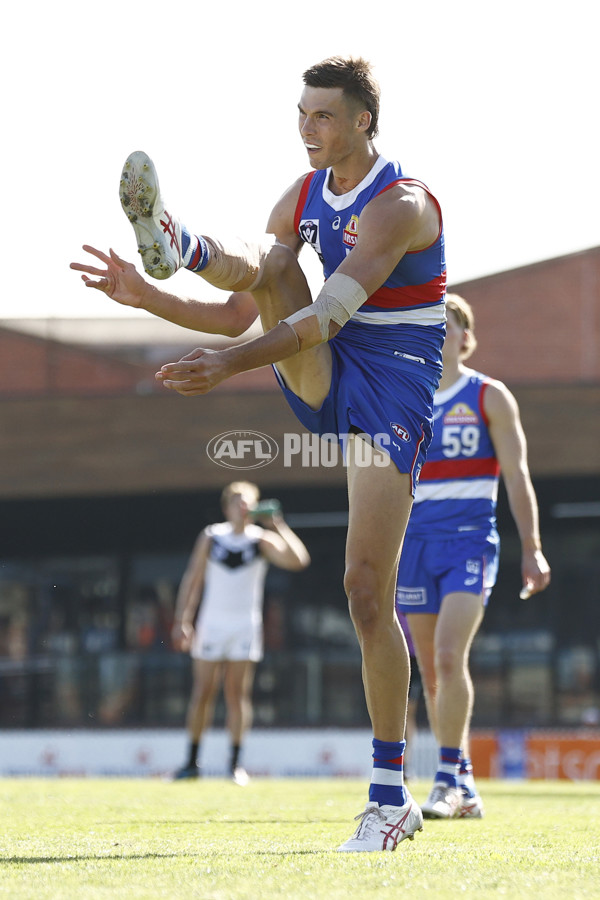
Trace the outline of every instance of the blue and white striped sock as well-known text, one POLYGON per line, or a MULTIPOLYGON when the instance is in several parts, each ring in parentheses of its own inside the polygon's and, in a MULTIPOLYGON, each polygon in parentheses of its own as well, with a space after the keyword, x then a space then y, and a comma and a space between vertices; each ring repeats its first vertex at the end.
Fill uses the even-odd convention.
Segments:
POLYGON ((457 787, 461 756, 461 752, 460 748, 444 747, 440 747, 438 769, 435 776, 435 782, 443 782, 452 787, 457 787))
POLYGON ((369 800, 377 802, 380 806, 385 805, 400 807, 406 803, 406 792, 404 788, 404 777, 403 766, 406 741, 392 742, 380 741, 373 738, 373 768, 371 782, 369 789, 369 800))
POLYGON ((462 788, 464 793, 469 797, 474 797, 477 792, 474 779, 472 762, 470 758, 461 758, 458 780, 458 785, 462 788))
POLYGON ((207 264, 209 260, 209 249, 205 239, 201 236, 197 236, 190 233, 185 225, 181 224, 181 231, 182 257, 183 266, 193 272, 200 272, 207 264))

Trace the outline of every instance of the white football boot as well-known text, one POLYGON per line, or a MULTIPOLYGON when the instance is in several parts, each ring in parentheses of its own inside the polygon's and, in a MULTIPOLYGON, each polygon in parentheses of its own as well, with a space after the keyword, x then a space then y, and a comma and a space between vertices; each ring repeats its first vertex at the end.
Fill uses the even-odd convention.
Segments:
POLYGON ((235 784, 242 787, 248 785, 250 781, 250 777, 245 769, 241 766, 237 766, 232 773, 232 779, 235 784))
POLYGON ((394 851, 399 843, 405 839, 414 840, 414 832, 423 830, 423 817, 419 808, 407 790, 407 802, 401 807, 386 805, 379 806, 378 802, 369 802, 364 811, 355 818, 360 821, 355 832, 350 839, 337 848, 338 852, 355 852, 394 851))
POLYGON ((135 151, 127 158, 122 171, 119 192, 122 207, 134 229, 144 268, 147 274, 156 279, 165 279, 171 277, 182 265, 181 236, 181 226, 179 221, 168 212, 161 197, 158 177, 152 160, 142 151, 135 151))
POLYGON ((458 815, 461 806, 462 792, 459 787, 453 787, 444 782, 435 782, 428 798, 421 806, 424 818, 428 818, 451 819, 458 815))
POLYGON ((477 793, 473 796, 469 796, 465 791, 461 789, 461 802, 458 815, 459 818, 483 818, 484 814, 483 802, 481 797, 477 793))

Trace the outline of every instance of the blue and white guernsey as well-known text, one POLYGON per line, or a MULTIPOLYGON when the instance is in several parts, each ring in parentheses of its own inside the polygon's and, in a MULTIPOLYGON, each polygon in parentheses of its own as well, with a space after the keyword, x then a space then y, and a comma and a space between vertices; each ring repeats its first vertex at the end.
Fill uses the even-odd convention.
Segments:
POLYGON ((490 379, 476 371, 469 369, 451 387, 435 393, 433 436, 416 491, 407 535, 432 538, 445 538, 467 532, 489 532, 495 530, 498 487, 500 469, 488 428, 488 424, 483 405, 484 394, 490 379))
POLYGON ((360 228, 359 215, 371 199, 398 184, 418 185, 428 193, 438 208, 440 224, 436 240, 427 248, 405 254, 384 284, 370 296, 350 321, 374 324, 441 325, 445 322, 444 300, 446 285, 446 270, 442 221, 439 205, 425 185, 416 180, 405 177, 398 162, 389 162, 380 156, 366 176, 352 191, 339 195, 334 194, 329 188, 331 169, 313 171, 307 175, 302 187, 295 214, 295 229, 300 238, 317 252, 322 264, 325 278, 329 278, 357 243, 360 228))
POLYGON ((313 171, 304 178, 295 211, 294 228, 301 240, 313 247, 321 260, 325 280, 331 276, 361 240, 361 213, 372 199, 399 184, 417 185, 427 192, 438 213, 439 227, 432 242, 423 249, 405 253, 382 286, 374 292, 329 342, 332 361, 331 387, 320 408, 315 411, 288 388, 275 367, 276 374, 287 401, 297 417, 311 432, 340 439, 353 432, 365 433, 386 450, 401 472, 410 473, 412 492, 424 460, 431 433, 432 399, 442 371, 442 349, 445 333, 445 300, 446 270, 442 218, 439 204, 422 183, 403 176, 400 165, 378 157, 361 182, 352 190, 340 195, 331 192, 331 169, 313 171))

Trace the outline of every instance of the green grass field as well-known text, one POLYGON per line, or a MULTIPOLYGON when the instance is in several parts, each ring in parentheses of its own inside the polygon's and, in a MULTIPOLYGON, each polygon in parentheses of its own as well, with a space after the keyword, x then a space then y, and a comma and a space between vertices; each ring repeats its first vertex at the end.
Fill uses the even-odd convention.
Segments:
MULTIPOLYGON (((429 894, 438 898, 577 898, 600 897, 600 783, 479 781, 487 812, 483 820, 428 821, 414 842, 404 841, 394 853, 339 854, 332 851, 354 831, 353 817, 365 806, 366 783, 351 780, 255 779, 244 789, 222 780, 168 783, 157 780, 109 779, 1 779, 2 823, 0 835, 0 897, 21 898, 189 898, 212 900, 272 898, 362 898, 429 894)), ((430 784, 411 782, 412 793, 419 802, 425 798, 430 784)))

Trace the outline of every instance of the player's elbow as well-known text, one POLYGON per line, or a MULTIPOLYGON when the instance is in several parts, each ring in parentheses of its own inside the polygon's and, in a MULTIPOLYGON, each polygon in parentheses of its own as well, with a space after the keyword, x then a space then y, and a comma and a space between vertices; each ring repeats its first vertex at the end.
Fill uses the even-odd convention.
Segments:
POLYGON ((289 559, 287 568, 291 571, 301 571, 307 568, 311 562, 310 555, 306 552, 299 552, 294 554, 292 558, 289 559))

